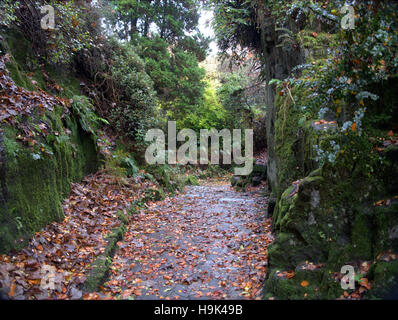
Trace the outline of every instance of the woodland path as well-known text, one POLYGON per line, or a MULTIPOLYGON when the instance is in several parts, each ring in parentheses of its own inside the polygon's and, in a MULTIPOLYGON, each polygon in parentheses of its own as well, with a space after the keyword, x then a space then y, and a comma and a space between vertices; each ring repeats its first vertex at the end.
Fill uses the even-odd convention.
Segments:
POLYGON ((270 220, 265 217, 267 202, 260 187, 246 192, 236 192, 225 179, 203 182, 200 186, 187 186, 185 192, 173 198, 167 198, 163 201, 153 203, 132 218, 123 242, 118 243, 119 249, 113 260, 110 279, 103 285, 101 296, 126 299, 261 299, 263 295, 262 289, 266 271, 267 246, 272 240, 270 229, 270 220))

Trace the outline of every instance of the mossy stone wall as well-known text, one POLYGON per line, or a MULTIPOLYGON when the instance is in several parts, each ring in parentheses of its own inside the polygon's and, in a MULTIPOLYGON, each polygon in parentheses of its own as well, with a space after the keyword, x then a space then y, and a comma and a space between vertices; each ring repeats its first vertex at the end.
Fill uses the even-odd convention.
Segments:
POLYGON ((15 140, 16 130, 10 127, 2 126, 0 143, 2 152, 0 167, 1 182, 0 211, 0 252, 7 252, 12 249, 24 246, 33 233, 39 230, 50 222, 63 220, 63 212, 61 206, 61 202, 70 191, 70 182, 80 180, 86 175, 95 171, 98 166, 98 158, 94 138, 80 129, 76 120, 72 118, 68 122, 72 133, 68 143, 53 145, 53 156, 43 156, 39 159, 35 159, 31 150, 15 140))
POLYGON ((398 251, 398 216, 397 199, 387 206, 374 207, 373 203, 377 197, 386 198, 391 196, 389 189, 391 176, 394 176, 394 165, 388 163, 372 176, 365 175, 361 170, 361 164, 346 163, 348 160, 331 165, 327 163, 319 168, 314 159, 313 145, 329 140, 334 134, 333 127, 329 130, 318 130, 313 126, 314 116, 301 110, 298 106, 305 105, 306 93, 293 88, 291 92, 295 100, 295 104, 289 95, 277 95, 275 106, 276 111, 275 130, 275 148, 277 175, 277 186, 272 190, 277 199, 273 215, 273 228, 276 240, 269 246, 268 263, 268 275, 265 287, 266 295, 281 299, 309 299, 313 298, 332 299, 340 297, 344 291, 335 275, 340 273, 342 265, 353 265, 357 272, 361 262, 368 261, 372 266, 367 277, 374 287, 365 296, 369 298, 383 297, 397 280, 396 261, 378 261, 379 254, 388 250, 398 251), (320 266, 312 270, 303 270, 299 267, 306 263, 312 263, 320 266), (281 277, 279 273, 292 270, 296 275, 292 278, 281 277), (302 286, 303 280, 309 284, 302 286))
MULTIPOLYGON (((59 221, 63 219, 63 212, 60 204, 70 191, 70 181, 80 181, 84 176, 97 170, 99 163, 95 136, 81 128, 79 114, 67 112, 61 107, 57 107, 52 111, 46 111, 44 115, 35 114, 25 119, 17 119, 17 123, 24 124, 12 127, 5 123, 0 125, 0 175, 1 179, 0 192, 0 252, 6 252, 23 247, 31 236, 47 224, 53 221, 59 221), (30 146, 15 138, 22 134, 22 127, 27 128, 44 122, 50 131, 47 137, 35 135, 35 140, 46 147, 46 152, 41 152, 39 147, 30 146)), ((44 74, 61 87, 59 95, 65 98, 71 98, 76 95, 80 95, 79 80, 69 72, 65 70, 57 71, 55 66, 42 65, 33 53, 29 42, 16 30, 7 29, 5 33, 0 30, 2 39, 1 48, 2 54, 7 52, 9 56, 7 67, 10 76, 17 86, 33 91, 40 89, 48 91, 44 74)))

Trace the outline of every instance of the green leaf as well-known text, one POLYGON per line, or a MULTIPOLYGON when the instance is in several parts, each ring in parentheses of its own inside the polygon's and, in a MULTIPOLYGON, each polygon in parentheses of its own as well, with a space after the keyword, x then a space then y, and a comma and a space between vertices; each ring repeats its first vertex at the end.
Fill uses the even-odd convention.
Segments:
POLYGON ((279 85, 282 81, 278 79, 271 79, 268 84, 269 85, 273 85, 274 84, 279 85))

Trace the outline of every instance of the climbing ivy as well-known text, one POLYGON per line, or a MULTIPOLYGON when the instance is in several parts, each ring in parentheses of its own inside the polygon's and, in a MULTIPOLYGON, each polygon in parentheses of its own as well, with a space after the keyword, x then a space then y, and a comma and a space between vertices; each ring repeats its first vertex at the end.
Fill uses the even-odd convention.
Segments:
MULTIPOLYGON (((340 29, 336 34, 339 45, 332 48, 328 59, 322 62, 322 66, 316 63, 311 63, 303 66, 304 74, 312 76, 297 78, 293 77, 289 79, 294 85, 302 85, 312 91, 309 108, 318 113, 318 117, 322 119, 326 113, 334 114, 340 126, 340 140, 344 145, 333 144, 332 149, 338 148, 342 153, 359 141, 357 137, 365 136, 366 140, 372 128, 366 125, 376 112, 384 114, 380 121, 393 117, 394 110, 380 100, 380 94, 385 94, 385 89, 382 85, 395 80, 398 71, 397 54, 398 35, 396 14, 397 8, 397 3, 383 3, 378 8, 371 7, 372 1, 364 1, 353 6, 356 13, 355 18, 355 29, 351 30, 340 29)), ((318 156, 324 155, 328 161, 334 163, 336 159, 336 152, 329 153, 315 145, 318 156)), ((372 120, 373 126, 377 126, 377 121, 372 120)), ((372 152, 368 148, 363 152, 372 152)))

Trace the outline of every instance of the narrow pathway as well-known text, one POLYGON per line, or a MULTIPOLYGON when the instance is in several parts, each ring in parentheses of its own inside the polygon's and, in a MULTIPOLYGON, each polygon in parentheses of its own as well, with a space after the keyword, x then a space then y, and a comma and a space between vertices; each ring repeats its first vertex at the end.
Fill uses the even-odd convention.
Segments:
POLYGON ((187 187, 184 194, 155 203, 133 217, 123 243, 119 243, 119 250, 113 260, 110 279, 104 285, 101 296, 114 297, 125 299, 262 299, 262 285, 266 271, 267 245, 272 241, 269 219, 265 218, 267 200, 261 193, 260 187, 250 192, 238 192, 231 188, 228 181, 213 181, 204 185, 187 187))

